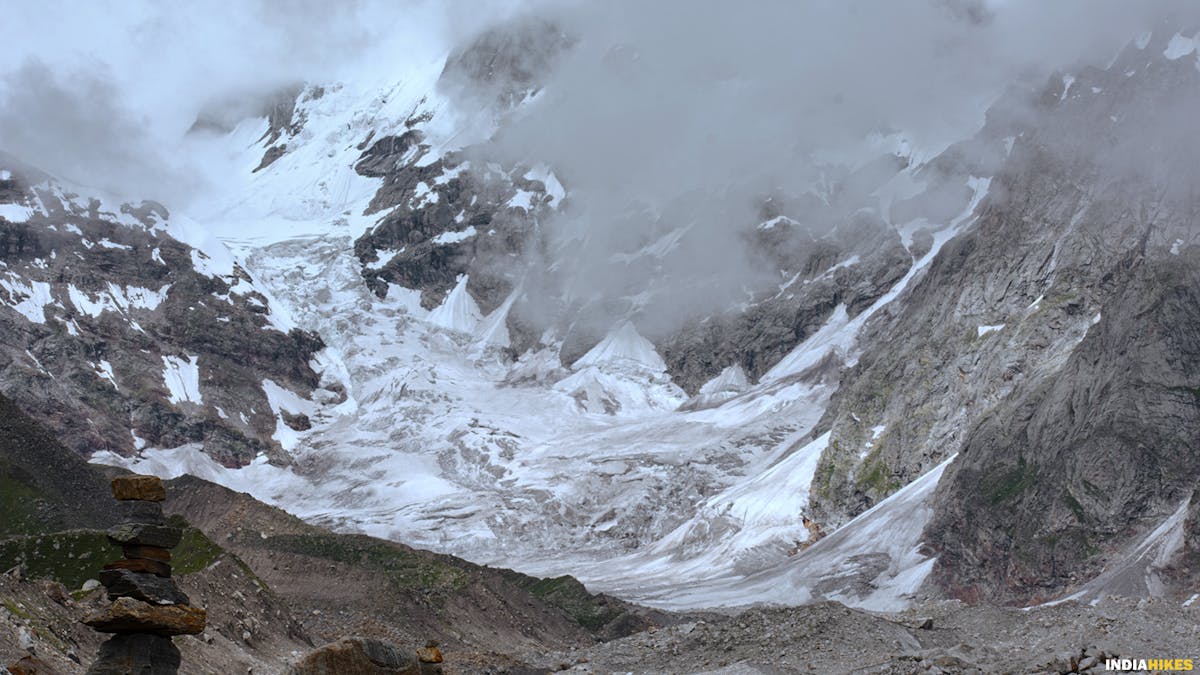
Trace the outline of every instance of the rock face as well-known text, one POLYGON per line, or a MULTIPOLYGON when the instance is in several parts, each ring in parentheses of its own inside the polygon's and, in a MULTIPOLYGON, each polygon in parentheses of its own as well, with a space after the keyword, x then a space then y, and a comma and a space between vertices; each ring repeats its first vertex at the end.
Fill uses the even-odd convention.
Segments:
POLYGON ((992 177, 974 225, 947 242, 910 289, 863 330, 859 362, 849 370, 816 432, 831 432, 812 486, 812 516, 827 527, 840 525, 957 452, 938 489, 926 538, 938 560, 933 580, 956 597, 1024 603, 1054 596, 1087 579, 1129 542, 1148 533, 1179 508, 1196 487, 1197 399, 1192 394, 1200 358, 1195 346, 1197 207, 1189 156, 1197 144, 1175 119, 1200 103, 1200 81, 1191 60, 1165 58, 1169 31, 1140 49, 1131 45, 1107 69, 1087 68, 1030 92, 1014 92, 995 105, 978 135, 925 166, 931 187, 904 206, 924 212, 938 191, 937 173, 992 177))
POLYGON ((937 513, 928 530, 931 544, 940 554, 935 570, 940 584, 966 599, 1026 600, 1052 596, 1079 580, 1093 577, 1108 552, 1117 550, 1144 531, 1146 522, 1160 523, 1190 499, 1200 480, 1195 450, 1200 442, 1200 281, 1200 256, 1179 256, 1172 259, 1137 262, 1122 292, 1102 307, 1101 316, 1055 378, 1037 381, 1003 404, 969 434, 958 459, 947 471, 937 497, 937 513))
POLYGON ((179 231, 163 206, 152 203, 113 205, 80 193, 0 152, 0 203, 6 215, 0 218, 0 332, 7 337, 0 349, 0 390, 57 434, 62 442, 83 455, 103 449, 127 456, 144 445, 166 448, 197 442, 218 462, 235 467, 264 452, 279 459, 283 450, 272 437, 282 420, 265 393, 266 380, 306 396, 319 382, 308 361, 322 345, 314 336, 292 329, 272 315, 267 298, 257 289, 248 273, 219 244, 196 242, 200 249, 172 236, 179 231))
POLYGON ((422 671, 416 656, 403 651, 394 645, 374 639, 359 637, 348 637, 320 648, 308 654, 289 671, 289 675, 421 675, 422 671))
MULTIPOLYGON (((175 635, 195 635, 204 631, 207 617, 204 609, 191 606, 188 598, 171 578, 170 549, 179 543, 182 533, 178 527, 137 522, 120 524, 108 531, 109 541, 121 547, 126 557, 108 564, 99 575, 111 602, 108 606, 85 617, 82 622, 100 632, 118 634, 102 645, 96 662, 88 672, 92 675, 106 673, 176 673, 180 664, 180 654, 168 638, 175 635)), ((143 504, 141 508, 127 511, 162 515, 161 503, 166 500, 166 489, 161 480, 155 476, 131 475, 112 479, 112 490, 117 499, 128 504, 143 504)))

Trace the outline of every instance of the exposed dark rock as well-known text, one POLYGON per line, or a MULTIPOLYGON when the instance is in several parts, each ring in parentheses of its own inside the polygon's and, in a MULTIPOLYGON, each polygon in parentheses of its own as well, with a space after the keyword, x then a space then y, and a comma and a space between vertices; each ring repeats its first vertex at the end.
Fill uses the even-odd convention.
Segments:
POLYGON ((155 560, 143 558, 133 558, 131 559, 120 559, 111 562, 104 565, 104 570, 126 570, 138 573, 143 573, 156 575, 162 577, 170 577, 172 572, 170 564, 155 560))
POLYGON ((119 512, 121 521, 132 523, 141 523, 153 525, 163 525, 165 521, 161 502, 133 501, 119 502, 119 512))
POLYGON ((1037 381, 993 412, 969 435, 957 461, 945 472, 937 494, 935 516, 927 530, 930 545, 939 553, 935 571, 941 584, 963 598, 1028 602, 1051 596, 1098 570, 1106 555, 1153 522, 1165 519, 1200 486, 1200 468, 1193 459, 1200 440, 1200 310, 1200 259, 1181 257, 1138 263, 1133 277, 1118 296, 1102 308, 1100 318, 1056 377, 1037 381))
POLYGON ((122 550, 125 557, 131 559, 135 559, 139 558, 143 559, 156 560, 162 562, 170 562, 171 558, 171 554, 169 550, 165 548, 149 546, 135 545, 123 545, 122 550))
POLYGON ((258 166, 252 172, 257 172, 269 166, 285 154, 287 150, 286 144, 280 144, 268 148, 258 166))
POLYGON ((110 599, 114 600, 120 597, 129 597, 154 605, 189 605, 189 599, 178 587, 174 580, 151 574, 139 573, 124 569, 110 570, 106 569, 100 572, 99 579, 106 589, 110 599))
POLYGON ((176 527, 164 525, 153 525, 141 523, 124 523, 110 529, 108 533, 109 539, 119 545, 126 545, 131 544, 164 548, 172 548, 178 544, 182 535, 182 530, 176 527))
POLYGON ((281 411, 281 417, 286 425, 290 428, 296 431, 303 431, 311 429, 312 425, 308 416, 302 413, 294 414, 285 411, 281 411))
POLYGON ((465 97, 489 99, 502 108, 512 107, 538 88, 548 76, 560 54, 575 42, 555 24, 540 18, 527 16, 484 31, 464 48, 449 57, 439 80, 439 88, 465 97))
POLYGON ((144 634, 115 635, 102 644, 97 659, 87 671, 87 675, 175 675, 179 670, 182 656, 170 637, 144 634))

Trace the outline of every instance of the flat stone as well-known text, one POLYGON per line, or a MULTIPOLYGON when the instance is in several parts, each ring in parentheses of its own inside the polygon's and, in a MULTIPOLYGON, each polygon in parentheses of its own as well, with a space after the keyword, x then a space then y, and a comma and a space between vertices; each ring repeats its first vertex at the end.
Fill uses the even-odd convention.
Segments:
POLYGON ((161 577, 171 577, 171 565, 157 561, 145 559, 120 559, 104 565, 103 570, 126 570, 134 572, 151 574, 161 577))
POLYGON ((171 562, 171 554, 169 550, 164 548, 151 546, 135 545, 122 546, 124 557, 128 559, 145 559, 154 560, 166 563, 171 562))
POLYGON ((153 605, 128 597, 120 597, 107 607, 84 618, 82 622, 100 632, 113 633, 148 633, 167 636, 176 635, 190 635, 202 633, 206 624, 206 613, 204 609, 185 605, 153 605))
POLYGON ((178 587, 174 580, 156 575, 136 572, 125 569, 104 569, 99 574, 100 580, 106 588, 109 598, 114 600, 120 597, 129 597, 156 605, 189 605, 189 599, 178 587))
POLYGON ((111 483, 113 494, 116 499, 120 501, 139 500, 143 501, 160 502, 166 500, 166 488, 159 477, 146 475, 128 475, 114 478, 111 483))
POLYGON ((119 503, 119 511, 122 522, 161 525, 166 524, 166 519, 161 502, 138 501, 124 501, 119 503))
POLYGON ((122 546, 131 544, 164 548, 172 548, 178 544, 182 536, 182 529, 164 525, 155 525, 139 523, 124 523, 111 528, 108 532, 108 537, 118 545, 122 546))
POLYGON ((87 675, 126 675, 130 673, 141 675, 176 675, 181 664, 181 654, 169 637, 146 634, 125 634, 113 636, 100 646, 97 659, 87 671, 87 675))

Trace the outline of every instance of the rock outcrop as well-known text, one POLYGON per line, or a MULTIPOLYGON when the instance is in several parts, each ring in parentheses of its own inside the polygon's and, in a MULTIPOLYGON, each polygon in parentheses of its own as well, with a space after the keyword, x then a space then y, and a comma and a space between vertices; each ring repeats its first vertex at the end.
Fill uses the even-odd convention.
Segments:
POLYGON ((100 450, 127 456, 144 447, 171 448, 196 442, 220 464, 239 467, 263 452, 282 462, 283 450, 273 436, 283 421, 267 395, 268 382, 305 396, 320 384, 308 361, 323 345, 317 337, 281 323, 247 271, 218 242, 180 241, 187 229, 176 225, 165 208, 153 202, 115 205, 78 192, 0 151, 0 266, 0 386, 0 391, 57 434, 61 441, 84 456, 100 450))

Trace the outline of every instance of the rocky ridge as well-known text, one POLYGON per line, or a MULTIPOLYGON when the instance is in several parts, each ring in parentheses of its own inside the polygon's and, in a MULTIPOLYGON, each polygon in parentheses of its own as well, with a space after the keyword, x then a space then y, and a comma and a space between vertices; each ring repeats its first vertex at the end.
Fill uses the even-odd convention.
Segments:
POLYGON ((0 390, 53 429, 63 441, 83 455, 101 450, 128 455, 143 447, 173 447, 194 442, 222 464, 240 467, 262 453, 281 460, 278 429, 289 421, 267 390, 276 388, 308 395, 320 382, 309 361, 322 346, 318 337, 288 326, 273 310, 246 270, 231 260, 222 246, 187 245, 172 233, 188 232, 188 224, 172 221, 165 208, 155 203, 113 205, 83 191, 77 192, 4 154, 0 159, 0 316, 0 329, 7 337, 0 353, 0 390))

